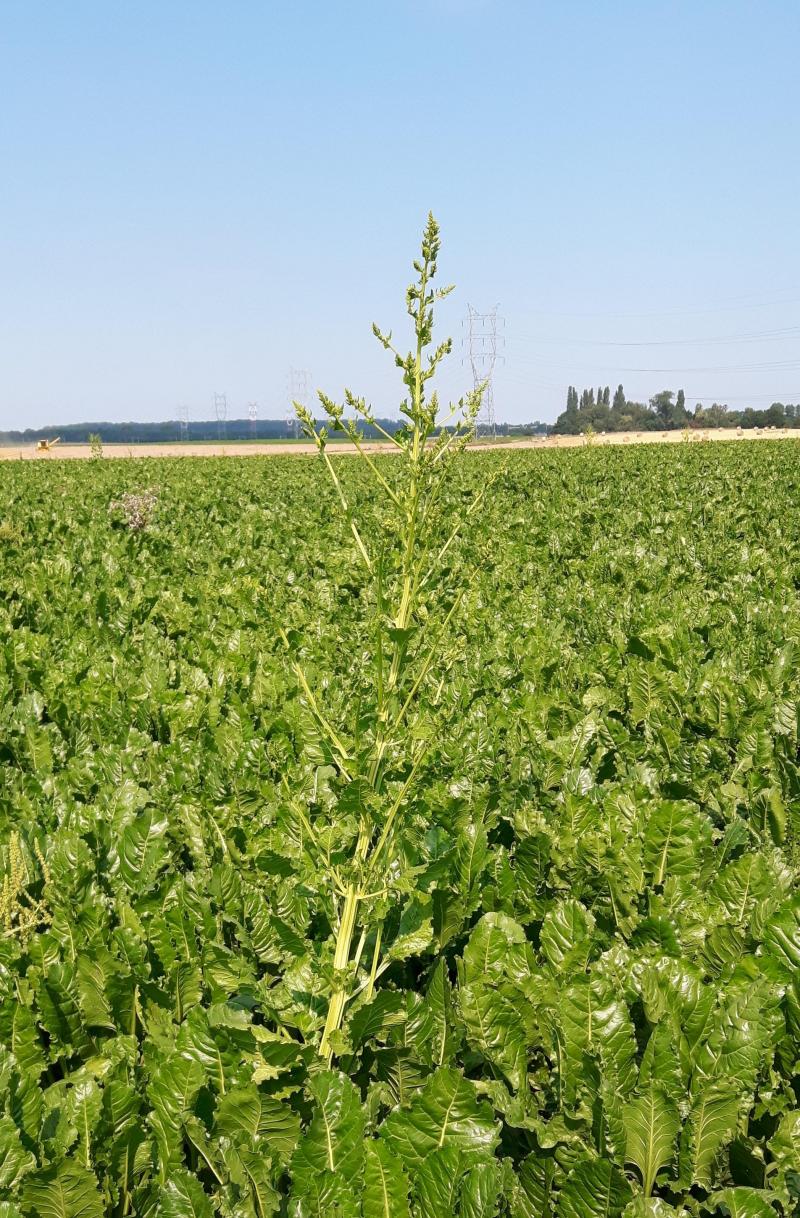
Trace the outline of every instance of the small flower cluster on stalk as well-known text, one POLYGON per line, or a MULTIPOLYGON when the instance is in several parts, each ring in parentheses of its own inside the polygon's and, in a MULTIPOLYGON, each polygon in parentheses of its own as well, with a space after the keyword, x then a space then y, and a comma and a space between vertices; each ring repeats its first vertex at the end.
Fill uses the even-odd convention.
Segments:
POLYGON ((157 494, 152 488, 138 494, 131 492, 123 494, 119 500, 112 501, 109 505, 109 513, 113 516, 118 518, 120 522, 132 532, 141 532, 148 528, 152 522, 158 502, 157 494))
POLYGON ((50 874, 38 843, 34 842, 33 850, 40 867, 44 883, 44 892, 39 900, 30 894, 26 862, 22 850, 19 833, 13 832, 10 838, 8 868, 3 878, 0 890, 0 935, 4 938, 15 937, 24 942, 38 928, 50 922, 50 914, 46 899, 46 890, 50 883, 50 874))

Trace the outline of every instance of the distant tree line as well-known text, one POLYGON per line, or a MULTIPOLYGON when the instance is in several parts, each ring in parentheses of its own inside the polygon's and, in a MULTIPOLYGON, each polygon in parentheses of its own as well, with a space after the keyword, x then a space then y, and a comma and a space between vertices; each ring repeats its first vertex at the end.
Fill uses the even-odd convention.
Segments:
POLYGON ((553 428, 554 434, 581 434, 591 429, 596 432, 667 430, 682 428, 713 428, 800 427, 800 406, 776 402, 766 409, 757 410, 750 407, 740 410, 730 410, 727 405, 714 403, 707 408, 697 403, 693 411, 687 408, 684 390, 663 390, 644 403, 628 400, 621 384, 611 398, 610 386, 586 389, 580 395, 573 385, 568 388, 566 409, 560 414, 553 428))
POLYGON ((514 424, 497 422, 493 430, 488 425, 481 422, 477 425, 477 434, 481 437, 491 434, 508 437, 521 437, 535 435, 548 435, 552 430, 552 425, 537 420, 529 423, 514 424))
MULTIPOLYGON (((286 440, 296 437, 295 424, 284 420, 258 419, 254 424, 248 419, 228 419, 223 425, 214 420, 189 422, 186 435, 182 434, 181 421, 147 422, 97 422, 55 425, 51 427, 0 432, 0 445, 34 445, 38 440, 60 437, 62 443, 89 443, 91 435, 99 435, 103 444, 134 444, 176 443, 185 439, 197 442, 231 442, 251 440, 286 440)), ((524 424, 496 424, 496 433, 503 436, 534 435, 546 434, 550 429, 547 424, 537 421, 524 424)), ((401 420, 380 418, 375 421, 391 435, 402 426, 401 420)), ((379 438, 379 432, 369 424, 362 423, 360 431, 367 438, 379 438)), ((489 429, 482 424, 478 428, 479 434, 485 435, 489 429)))
MULTIPOLYGON (((621 384, 612 397, 609 386, 586 389, 579 395, 575 387, 569 386, 566 407, 553 425, 538 421, 516 424, 497 422, 493 434, 509 438, 552 434, 582 434, 591 428, 596 432, 664 430, 679 428, 800 427, 800 405, 774 403, 766 410, 730 410, 727 405, 715 403, 708 407, 697 404, 693 411, 687 408, 684 391, 662 390, 645 404, 627 399, 621 384)), ((34 445, 38 440, 60 437, 62 443, 89 443, 92 435, 99 435, 102 443, 126 445, 172 443, 183 441, 232 443, 253 440, 288 440, 296 437, 295 424, 286 420, 260 419, 253 425, 249 419, 229 419, 222 425, 215 420, 189 421, 187 433, 183 434, 180 421, 144 422, 96 422, 54 425, 46 428, 0 431, 0 445, 34 445)), ((380 418, 375 421, 391 435, 403 425, 401 420, 380 418)), ((380 438, 377 430, 364 422, 360 430, 366 438, 380 438)), ((480 436, 489 436, 489 427, 481 422, 477 429, 480 436)))
MULTIPOLYGON (((216 420, 190 421, 184 436, 180 421, 172 420, 157 422, 96 422, 54 425, 50 427, 0 432, 0 444, 29 444, 41 439, 59 436, 62 443, 88 443, 92 434, 98 434, 104 444, 134 444, 174 443, 185 439, 196 442, 219 441, 234 442, 254 439, 263 440, 286 440, 296 437, 295 424, 286 420, 260 419, 254 423, 247 419, 229 419, 221 424, 216 420)), ((391 433, 401 426, 398 420, 377 419, 378 423, 391 433)), ((374 428, 364 425, 364 433, 369 436, 378 434, 374 428)))

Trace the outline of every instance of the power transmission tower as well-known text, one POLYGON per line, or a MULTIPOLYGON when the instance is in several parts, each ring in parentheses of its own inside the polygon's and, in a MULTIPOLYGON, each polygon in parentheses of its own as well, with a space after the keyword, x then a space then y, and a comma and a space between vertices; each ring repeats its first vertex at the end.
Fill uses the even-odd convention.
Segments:
POLYGON ((485 434, 496 435, 493 389, 493 374, 497 361, 505 362, 505 357, 498 353, 498 346, 505 346, 505 338, 498 334, 498 326, 505 326, 505 319, 497 315, 497 304, 490 313, 479 313, 468 304, 468 315, 461 323, 467 329, 461 346, 466 346, 468 354, 462 359, 462 363, 469 361, 475 389, 485 383, 480 412, 477 421, 478 431, 484 429, 485 434))
POLYGON ((290 368, 289 379, 289 392, 290 412, 286 422, 293 431, 295 438, 299 436, 300 424, 295 412, 291 408, 291 404, 295 401, 308 408, 312 378, 309 370, 290 368))
POLYGON ((217 427, 218 440, 224 441, 226 437, 227 409, 227 395, 224 393, 221 394, 214 392, 214 405, 217 427))
POLYGON ((250 431, 251 439, 253 440, 257 439, 257 420, 258 404, 255 400, 248 403, 248 414, 250 425, 250 431))
POLYGON ((184 405, 179 408, 180 437, 181 441, 187 441, 189 434, 189 411, 188 406, 184 405))

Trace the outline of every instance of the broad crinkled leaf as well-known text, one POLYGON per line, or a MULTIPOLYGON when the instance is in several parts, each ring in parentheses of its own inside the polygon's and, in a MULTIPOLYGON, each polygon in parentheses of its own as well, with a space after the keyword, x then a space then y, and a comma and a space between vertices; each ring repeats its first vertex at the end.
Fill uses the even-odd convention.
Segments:
POLYGON ((678 1103, 682 1100, 686 1095, 688 1071, 684 1071, 678 1046, 678 1038, 671 1023, 665 1020, 654 1027, 643 1052, 639 1075, 639 1084, 642 1089, 655 1084, 678 1103))
POLYGON ((155 881, 159 870, 165 865, 167 856, 165 841, 168 823, 165 817, 156 815, 152 808, 143 812, 123 831, 119 844, 119 870, 124 883, 133 891, 146 891, 155 881))
POLYGON ((442 1065, 448 1063, 458 1039, 453 1010, 453 995, 445 961, 441 959, 433 970, 427 992, 423 1001, 415 1005, 410 1012, 405 1031, 406 1044, 413 1047, 422 1062, 429 1065, 442 1065))
POLYGON ((579 971, 587 963, 594 918, 577 900, 569 899, 561 902, 548 912, 544 920, 540 934, 541 948, 546 958, 554 969, 579 971))
POLYGON ((23 1193, 23 1208, 36 1218, 105 1218, 104 1209, 95 1175, 92 1171, 76 1162, 65 1161, 54 1167, 46 1168, 27 1178, 23 1193))
POLYGON ((458 1199, 460 1194, 463 1168, 461 1151, 455 1146, 443 1146, 430 1151, 414 1170, 415 1213, 430 1218, 450 1218, 459 1211, 458 1199))
POLYGON ((401 1163, 384 1141, 371 1140, 366 1143, 366 1153, 364 1165, 364 1184, 362 1200, 363 1218, 409 1218, 409 1181, 401 1163))
POLYGON ((749 852, 727 865, 716 878, 711 889, 712 896, 722 904, 729 922, 742 926, 748 925, 755 907, 761 902, 775 898, 776 894, 780 894, 780 879, 763 853, 749 852))
POLYGON ((158 1206, 159 1218, 213 1218, 215 1211, 210 1199, 197 1179, 184 1170, 170 1172, 170 1178, 160 1191, 158 1206))
POLYGON ((36 1168, 36 1160, 33 1154, 22 1145, 18 1128, 10 1117, 0 1115, 0 1189, 9 1190, 17 1187, 25 1176, 36 1168))
POLYGON ((2 1035, 20 1067, 28 1077, 37 1078, 45 1068, 45 1058, 38 1030, 30 1010, 16 1001, 11 1006, 0 1012, 0 1024, 2 1028, 2 1035))
POLYGON ((781 994, 775 987, 759 980, 750 984, 739 984, 726 994, 724 1003, 711 1020, 704 1040, 694 1053, 697 1073, 711 1080, 728 1081, 743 1092, 754 1088, 765 1053, 776 1041, 783 1022, 780 1008, 781 994))
POLYGON ((85 952, 78 957, 76 972, 78 998, 87 1026, 101 1028, 110 1031, 116 1031, 116 1025, 106 991, 108 979, 100 960, 91 958, 85 952))
POLYGON ((800 1108, 795 1107, 781 1117, 779 1124, 768 1143, 769 1151, 773 1166, 772 1185, 781 1195, 784 1205, 797 1207, 800 1202, 800 1108))
POLYGON ((650 814, 645 831, 645 866, 650 873, 655 886, 661 885, 668 876, 673 877, 693 874, 697 869, 704 853, 710 844, 711 827, 706 817, 692 804, 673 801, 665 801, 656 807, 650 814))
POLYGON ((67 1099, 66 1108, 71 1124, 75 1127, 87 1153, 92 1144, 93 1132, 100 1118, 103 1099, 101 1091, 96 1082, 91 1077, 83 1077, 70 1088, 67 1099))
POLYGON ((571 1170, 558 1195, 556 1210, 557 1218, 619 1218, 632 1195, 631 1188, 622 1172, 608 1160, 588 1159, 580 1162, 571 1170))
POLYGON ((356 1009, 350 1017, 349 1024, 350 1037, 356 1048, 385 1029, 405 1022, 404 1014, 406 1006, 405 995, 398 991, 386 989, 378 991, 371 1001, 356 1009))
POLYGON ((432 917, 430 907, 413 898, 405 907, 401 915, 398 931, 387 951, 387 958, 397 960, 403 960, 412 955, 418 955, 428 948, 432 942, 433 936, 432 917))
POLYGON ((635 1165, 639 1170, 646 1197, 651 1194, 659 1171, 671 1162, 674 1156, 676 1138, 680 1128, 680 1119, 677 1107, 662 1090, 652 1086, 645 1094, 628 1100, 623 1111, 623 1122, 626 1134, 626 1161, 635 1165))
POLYGON ((509 1201, 512 1218, 539 1218, 552 1212, 551 1196, 556 1168, 555 1159, 532 1153, 521 1162, 512 1185, 509 1201))
POLYGON ((308 1090, 314 1101, 313 1117, 310 1124, 302 1135, 291 1161, 291 1172, 295 1187, 298 1191, 309 1191, 316 1173, 327 1171, 351 1183, 357 1179, 363 1166, 365 1116, 357 1090, 349 1078, 340 1072, 326 1071, 310 1080, 308 1090))
POLYGON ((301 1190, 292 1189, 292 1198, 288 1211, 292 1218, 363 1218, 357 1181, 346 1179, 342 1174, 324 1169, 304 1183, 301 1190))
POLYGON ((583 1054, 589 1054, 599 1058, 621 1092, 629 1091, 636 1082, 636 1044, 630 1015, 626 1005, 617 995, 611 983, 602 977, 578 978, 561 990, 558 997, 558 1010, 567 1056, 571 1064, 573 1087, 582 1079, 583 1054))
POLYGON ((466 1026, 468 1041, 502 1072, 512 1087, 517 1091, 524 1086, 526 1075, 526 1029, 524 1011, 526 999, 520 992, 509 985, 493 987, 476 983, 463 987, 459 992, 460 1012, 466 1026))
POLYGON ((525 932, 522 926, 504 914, 490 912, 481 919, 473 930, 464 953, 465 980, 487 983, 508 976, 517 981, 529 977, 529 951, 525 932))
POLYGON ((458 1070, 442 1067, 430 1076, 421 1092, 413 1097, 407 1110, 393 1112, 383 1124, 380 1133, 410 1173, 434 1151, 451 1147, 471 1158, 492 1153, 498 1141, 499 1129, 487 1104, 478 1102, 473 1085, 458 1070))
POLYGON ((163 1163, 178 1163, 182 1153, 182 1139, 181 1132, 184 1116, 190 1112, 199 1091, 205 1080, 203 1069, 198 1062, 174 1054, 161 1064, 154 1073, 149 1090, 150 1102, 152 1106, 150 1120, 158 1140, 163 1163))
POLYGON ((713 1164, 721 1150, 732 1138, 737 1128, 740 1099, 737 1093, 723 1083, 703 1087, 695 1098, 682 1135, 680 1157, 680 1175, 686 1187, 697 1185, 709 1191, 714 1182, 713 1164))
POLYGON ((231 1089, 219 1098, 214 1121, 214 1132, 247 1146, 262 1143, 264 1148, 274 1152, 284 1159, 288 1159, 296 1146, 300 1133, 300 1119, 290 1106, 263 1095, 254 1084, 231 1089))
POLYGON ((718 1211, 732 1218, 775 1218, 776 1211, 770 1203, 770 1194, 764 1191, 742 1186, 726 1188, 712 1195, 709 1200, 709 1204, 717 1207, 718 1211))
POLYGON ((657 1197, 646 1197, 642 1194, 637 1194, 628 1204, 623 1213, 623 1218, 673 1218, 677 1215, 683 1216, 687 1213, 682 1207, 676 1208, 664 1199, 657 1197))
POLYGON ((768 921, 764 933, 764 954, 774 973, 781 979, 790 980, 797 975, 800 968, 800 893, 796 893, 779 908, 768 921))
POLYGON ((486 863, 488 852, 488 836, 485 826, 481 823, 470 822, 461 829, 457 847, 458 888, 466 913, 471 913, 479 899, 477 890, 481 875, 486 863))
POLYGON ((464 1176, 461 1189, 461 1218, 495 1218, 500 1201, 501 1174, 499 1161, 494 1160, 484 1162, 480 1162, 470 1167, 464 1176))

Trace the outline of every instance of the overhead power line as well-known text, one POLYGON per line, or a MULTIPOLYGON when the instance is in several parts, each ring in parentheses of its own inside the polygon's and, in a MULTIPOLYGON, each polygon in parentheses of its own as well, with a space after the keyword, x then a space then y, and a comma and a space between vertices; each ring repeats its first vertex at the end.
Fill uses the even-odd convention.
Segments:
POLYGON ((575 372, 585 372, 593 375, 599 373, 609 373, 613 376, 623 373, 637 373, 681 375, 696 373, 731 373, 800 370, 800 359, 733 365, 677 366, 659 367, 655 366, 587 365, 578 365, 568 361, 556 361, 536 358, 526 360, 525 356, 515 355, 515 360, 523 363, 528 362, 549 368, 566 369, 570 375, 575 372))
POLYGON ((693 316, 754 310, 763 308, 778 307, 784 308, 800 303, 796 287, 783 289, 795 294, 789 297, 772 294, 768 298, 756 299, 761 293, 750 294, 728 297, 721 303, 690 308, 683 306, 658 310, 611 311, 607 309, 584 311, 557 310, 550 308, 537 309, 531 308, 526 310, 526 315, 557 317, 572 319, 623 318, 627 319, 693 316))
POLYGON ((789 341, 794 341, 800 338, 800 325, 777 329, 722 336, 647 340, 615 340, 595 339, 517 334, 514 341, 521 340, 528 343, 586 346, 617 347, 649 347, 743 343, 789 341))
POLYGON ((790 404, 800 399, 800 389, 786 393, 777 393, 738 395, 732 395, 723 393, 712 395, 701 395, 685 391, 686 401, 719 403, 724 404, 730 402, 744 402, 749 403, 760 401, 772 403, 779 402, 790 404))

